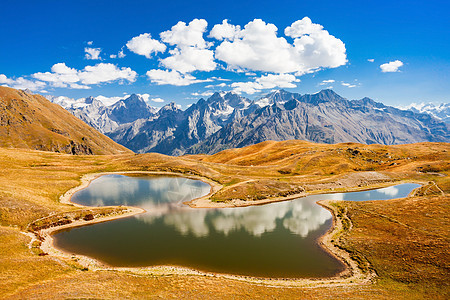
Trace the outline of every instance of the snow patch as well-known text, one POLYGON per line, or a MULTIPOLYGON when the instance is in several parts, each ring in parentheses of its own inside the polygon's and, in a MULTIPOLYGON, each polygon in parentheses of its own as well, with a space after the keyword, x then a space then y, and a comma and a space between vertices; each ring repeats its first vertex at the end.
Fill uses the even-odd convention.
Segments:
POLYGON ((256 104, 260 107, 264 107, 270 105, 270 99, 266 98, 262 98, 257 101, 255 101, 255 105, 256 104))

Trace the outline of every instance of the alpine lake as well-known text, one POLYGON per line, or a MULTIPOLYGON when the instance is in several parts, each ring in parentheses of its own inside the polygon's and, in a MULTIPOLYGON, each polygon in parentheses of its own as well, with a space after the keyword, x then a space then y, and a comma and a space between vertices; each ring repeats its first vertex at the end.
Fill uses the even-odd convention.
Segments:
POLYGON ((140 267, 166 265, 186 267, 202 271, 271 278, 313 278, 330 277, 344 270, 345 266, 321 247, 316 241, 332 227, 332 214, 315 202, 327 199, 356 201, 381 200, 406 197, 418 184, 408 183, 369 191, 314 195, 287 201, 249 207, 212 209, 190 208, 182 203, 206 195, 210 192, 210 186, 202 181, 180 177, 105 175, 92 181, 88 187, 75 193, 70 201, 87 206, 104 206, 119 205, 136 206, 145 209, 145 213, 125 218, 79 227, 60 230, 53 235, 55 247, 66 252, 88 256, 114 267, 140 267))

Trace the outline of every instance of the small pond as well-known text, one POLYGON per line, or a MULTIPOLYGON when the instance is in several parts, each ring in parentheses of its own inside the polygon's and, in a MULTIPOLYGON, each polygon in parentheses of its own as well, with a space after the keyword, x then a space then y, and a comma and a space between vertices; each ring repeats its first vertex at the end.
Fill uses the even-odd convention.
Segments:
POLYGON ((129 267, 167 265, 183 266, 205 271, 255 276, 295 278, 302 277, 325 277, 332 276, 343 270, 345 266, 317 245, 317 239, 328 231, 332 224, 332 214, 314 202, 319 200, 336 199, 359 201, 399 198, 407 196, 419 184, 403 184, 386 188, 361 192, 327 194, 310 196, 294 200, 257 206, 238 208, 204 209, 192 209, 181 203, 208 194, 210 189, 209 185, 200 181, 177 177, 166 177, 106 175, 96 179, 86 188, 74 194, 71 201, 88 206, 125 205, 143 207, 147 213, 121 219, 59 231, 54 236, 54 243, 56 247, 68 252, 89 256, 113 266, 125 266, 129 267))

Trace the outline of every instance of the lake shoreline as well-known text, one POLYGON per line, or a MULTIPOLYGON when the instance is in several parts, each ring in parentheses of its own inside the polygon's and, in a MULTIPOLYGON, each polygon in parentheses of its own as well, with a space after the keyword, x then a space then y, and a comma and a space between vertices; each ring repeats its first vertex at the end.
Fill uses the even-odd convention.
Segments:
MULTIPOLYGON (((133 216, 145 212, 143 208, 133 207, 126 207, 126 213, 96 218, 90 221, 83 221, 79 220, 65 225, 48 228, 38 231, 43 240, 41 246, 41 250, 50 255, 57 257, 74 260, 84 268, 95 270, 125 271, 137 274, 157 276, 178 275, 192 275, 217 277, 273 286, 286 287, 300 287, 338 286, 370 283, 376 275, 373 271, 366 274, 362 272, 355 261, 351 259, 349 253, 335 246, 332 241, 332 237, 343 230, 342 221, 338 215, 336 209, 330 204, 330 200, 323 200, 316 203, 329 210, 333 217, 333 223, 329 231, 319 238, 317 242, 322 248, 345 265, 345 269, 331 278, 301 278, 297 279, 285 278, 261 278, 248 276, 207 272, 185 267, 175 266, 133 267, 112 267, 96 259, 81 255, 68 253, 56 248, 53 243, 52 234, 60 230, 82 226, 133 216)), ((244 203, 218 203, 210 201, 209 197, 223 187, 219 183, 201 176, 168 172, 134 171, 125 171, 123 172, 110 172, 86 174, 81 179, 81 184, 71 189, 60 197, 59 202, 83 208, 93 208, 71 202, 72 195, 78 191, 87 187, 95 179, 101 176, 111 174, 141 174, 179 176, 203 181, 211 186, 209 193, 202 197, 185 202, 188 206, 195 207, 213 208, 232 207, 240 207, 292 200, 314 194, 323 194, 325 191, 314 193, 304 193, 281 198, 266 199, 244 203)), ((402 183, 393 181, 364 187, 349 187, 350 191, 359 191, 379 188, 402 183)), ((343 191, 334 191, 338 194, 343 191)))

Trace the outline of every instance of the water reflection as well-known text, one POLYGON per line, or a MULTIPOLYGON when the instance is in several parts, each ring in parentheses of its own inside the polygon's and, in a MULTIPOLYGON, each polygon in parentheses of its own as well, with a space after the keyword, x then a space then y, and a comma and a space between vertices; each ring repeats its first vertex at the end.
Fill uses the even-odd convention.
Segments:
POLYGON ((399 193, 399 189, 393 186, 385 188, 383 188, 378 190, 379 193, 382 193, 388 196, 393 197, 397 196, 399 193))
POLYGON ((210 186, 203 182, 180 177, 151 177, 147 176, 139 177, 131 177, 113 174, 102 176, 92 181, 88 188, 79 191, 72 196, 72 201, 78 203, 89 206, 128 205, 133 206, 137 206, 150 209, 161 204, 179 204, 185 201, 206 195, 210 190, 210 186))
POLYGON ((168 226, 172 226, 183 235, 192 234, 198 237, 203 237, 208 235, 212 230, 227 235, 231 232, 235 231, 244 230, 248 233, 254 236, 260 236, 264 233, 274 231, 279 222, 292 233, 305 238, 309 232, 317 229, 331 218, 331 214, 326 210, 315 204, 315 201, 306 199, 305 201, 294 201, 270 204, 262 206, 237 208, 211 209, 194 209, 178 207, 172 207, 168 204, 159 205, 157 211, 165 211, 165 214, 155 213, 151 211, 142 215, 136 216, 137 219, 146 223, 150 224, 161 221, 168 226))
MULTIPOLYGON (((333 194, 315 195, 316 199, 333 199, 337 200, 358 201, 381 200, 385 200, 397 198, 401 198, 405 197, 414 189, 420 186, 419 184, 407 183, 394 186, 372 190, 358 192, 340 193, 333 194)), ((310 196, 306 198, 313 197, 314 196, 310 196)))
POLYGON ((208 194, 210 186, 199 181, 176 177, 129 177, 117 175, 107 175, 94 180, 89 187, 75 194, 72 201, 87 205, 132 205, 145 208, 147 213, 128 218, 60 231, 54 237, 56 246, 72 253, 77 253, 97 258, 114 266, 134 266, 179 265, 204 270, 247 275, 277 277, 324 277, 331 276, 344 269, 342 264, 318 246, 317 241, 331 226, 331 213, 314 202, 327 199, 359 201, 403 197, 418 185, 407 184, 373 191, 316 195, 289 201, 251 207, 216 209, 192 209, 180 203, 208 194))
POLYGON ((213 209, 192 209, 181 204, 182 202, 206 195, 210 188, 206 183, 179 177, 129 177, 121 175, 107 175, 94 180, 88 188, 78 192, 74 196, 73 201, 86 205, 96 206, 113 205, 132 205, 144 208, 148 212, 134 217, 136 219, 149 225, 156 223, 161 223, 174 228, 182 235, 187 235, 191 234, 197 237, 206 237, 213 231, 227 236, 230 232, 243 230, 254 236, 260 236, 265 233, 274 231, 278 225, 294 234, 304 238, 311 232, 317 229, 331 219, 331 213, 314 202, 321 200, 351 200, 356 201, 386 199, 397 197, 405 197, 411 190, 420 185, 404 184, 375 190, 347 193, 337 193, 308 196, 297 200, 250 207, 213 209))

